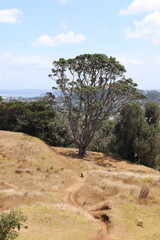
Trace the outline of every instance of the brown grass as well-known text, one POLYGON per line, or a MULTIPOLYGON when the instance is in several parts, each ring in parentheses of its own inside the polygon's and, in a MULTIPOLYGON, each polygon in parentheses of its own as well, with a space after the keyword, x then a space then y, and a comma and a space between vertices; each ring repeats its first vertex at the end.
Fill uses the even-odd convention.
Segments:
POLYGON ((48 146, 40 140, 21 133, 17 133, 0 131, 0 211, 15 208, 22 208, 28 217, 28 223, 29 229, 21 232, 19 239, 23 240, 27 240, 30 235, 30 239, 39 240, 62 240, 74 240, 94 240, 99 228, 97 224, 80 211, 76 211, 67 205, 63 205, 63 201, 66 189, 78 181, 82 172, 84 176, 84 185, 76 196, 77 200, 83 207, 92 212, 99 214, 103 213, 107 215, 111 221, 110 236, 110 240, 160 240, 160 220, 159 216, 160 196, 160 174, 152 169, 139 165, 131 164, 125 161, 118 161, 101 153, 89 152, 89 156, 82 160, 75 157, 78 150, 63 148, 52 148, 48 146), (138 199, 142 188, 144 185, 151 190, 144 202, 138 199), (143 226, 137 226, 142 223, 143 226), (109 208, 104 209, 107 205, 109 208))

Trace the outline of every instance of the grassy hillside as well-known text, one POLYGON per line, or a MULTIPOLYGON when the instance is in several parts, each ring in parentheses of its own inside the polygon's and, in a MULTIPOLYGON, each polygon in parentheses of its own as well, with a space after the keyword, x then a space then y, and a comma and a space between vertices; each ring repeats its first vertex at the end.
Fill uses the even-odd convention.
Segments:
POLYGON ((107 217, 107 227, 108 231, 106 239, 115 240, 160 240, 160 174, 152 169, 143 166, 131 164, 125 161, 119 161, 106 156, 100 153, 90 152, 88 156, 83 160, 76 158, 76 149, 58 148, 50 147, 40 140, 21 133, 17 133, 0 131, 0 211, 7 210, 14 208, 21 208, 24 213, 28 217, 27 224, 27 228, 21 230, 18 239, 23 240, 31 239, 38 240, 86 240, 105 239, 97 237, 103 227, 98 219, 102 219, 103 214, 107 217), (138 199, 142 188, 150 193, 146 198, 138 199), (78 187, 75 192, 76 183, 78 187))

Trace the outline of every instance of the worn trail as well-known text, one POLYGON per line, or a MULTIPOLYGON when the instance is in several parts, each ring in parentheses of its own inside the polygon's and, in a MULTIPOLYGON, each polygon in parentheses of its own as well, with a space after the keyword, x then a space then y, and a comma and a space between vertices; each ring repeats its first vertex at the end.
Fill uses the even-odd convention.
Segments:
MULTIPOLYGON (((83 209, 81 210, 88 212, 90 215, 91 213, 89 212, 82 206, 78 203, 77 202, 75 196, 77 193, 81 188, 84 184, 84 180, 80 180, 74 184, 67 189, 66 192, 64 199, 65 203, 66 203, 79 209, 83 209)), ((101 227, 102 230, 101 231, 96 237, 95 240, 109 240, 108 236, 107 225, 106 223, 100 220, 97 220, 97 221, 101 227)))

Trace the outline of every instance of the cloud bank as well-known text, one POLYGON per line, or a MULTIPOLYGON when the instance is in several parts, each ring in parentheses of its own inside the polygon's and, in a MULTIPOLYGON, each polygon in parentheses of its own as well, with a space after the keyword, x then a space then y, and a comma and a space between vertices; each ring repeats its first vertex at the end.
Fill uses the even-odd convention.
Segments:
POLYGON ((134 0, 127 8, 123 9, 120 10, 119 14, 122 15, 127 15, 140 13, 145 12, 150 12, 158 10, 160 10, 160 0, 134 0))
POLYGON ((135 29, 133 30, 130 29, 132 28, 128 28, 126 32, 126 37, 129 38, 142 39, 149 40, 152 44, 157 45, 159 45, 160 43, 160 11, 156 11, 147 15, 146 16, 142 21, 135 21, 134 24, 135 29))
POLYGON ((20 21, 19 16, 22 15, 22 11, 16 8, 12 9, 8 9, 0 10, 0 23, 3 23, 14 24, 20 21))
POLYGON ((119 13, 121 15, 128 15, 141 13, 146 12, 148 12, 144 18, 140 21, 134 21, 133 23, 133 27, 128 27, 126 30, 126 36, 127 38, 138 39, 143 39, 148 41, 154 45, 159 45, 160 43, 160 0, 133 0, 131 4, 124 9, 121 9, 119 13))
POLYGON ((120 63, 125 65, 126 71, 127 69, 126 77, 130 77, 133 78, 134 82, 138 83, 138 88, 141 89, 145 90, 146 89, 159 89, 159 80, 160 70, 159 66, 160 62, 160 57, 153 57, 149 56, 148 58, 135 58, 133 59, 129 57, 120 56, 122 57, 118 57, 117 59, 120 63))
POLYGON ((67 33, 61 33, 55 36, 43 35, 40 37, 35 41, 32 44, 33 47, 54 47, 59 46, 65 44, 72 44, 72 43, 76 44, 81 43, 85 40, 85 36, 82 34, 76 34, 72 31, 68 31, 67 33))
POLYGON ((0 52, 0 77, 1 89, 13 89, 18 88, 16 89, 33 88, 51 88, 53 84, 53 83, 49 81, 48 76, 48 74, 50 71, 52 59, 49 57, 30 55, 32 56, 21 55, 15 54, 15 55, 9 52, 6 52, 2 54, 0 52))

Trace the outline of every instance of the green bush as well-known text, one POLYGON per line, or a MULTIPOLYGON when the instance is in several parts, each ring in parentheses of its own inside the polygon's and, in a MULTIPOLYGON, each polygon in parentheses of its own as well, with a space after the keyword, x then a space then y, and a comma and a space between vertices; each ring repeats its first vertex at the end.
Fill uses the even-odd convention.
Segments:
POLYGON ((26 221, 26 217, 22 214, 21 210, 12 210, 9 212, 2 212, 0 215, 0 240, 12 240, 16 238, 17 238, 18 234, 17 230, 21 230, 20 229, 22 226, 22 222, 26 221))
POLYGON ((73 138, 72 135, 68 121, 66 117, 63 113, 56 112, 55 116, 52 121, 48 125, 48 131, 49 129, 47 143, 48 143, 53 146, 64 147, 72 147, 74 146, 73 142, 73 138))

